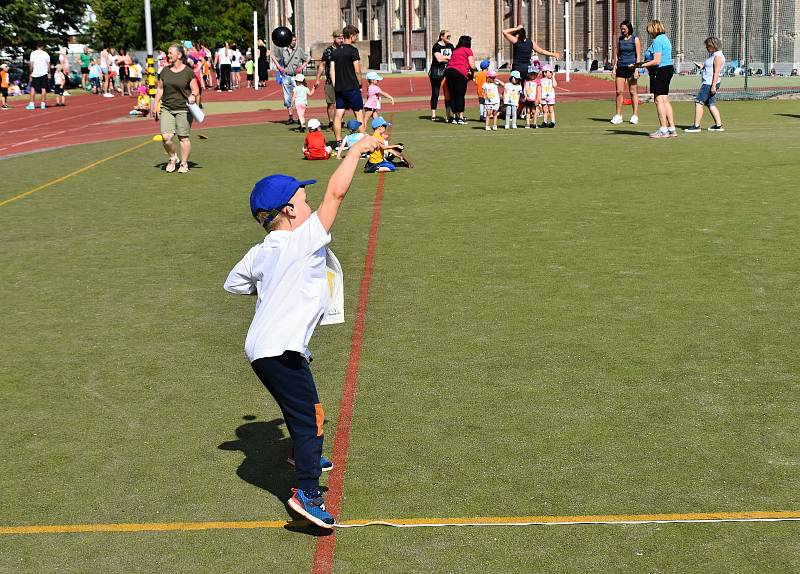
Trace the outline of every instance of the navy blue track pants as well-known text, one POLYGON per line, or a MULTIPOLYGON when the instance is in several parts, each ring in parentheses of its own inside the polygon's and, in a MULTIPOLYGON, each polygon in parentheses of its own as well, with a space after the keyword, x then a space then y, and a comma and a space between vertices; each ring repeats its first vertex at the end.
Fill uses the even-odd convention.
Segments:
POLYGON ((322 454, 324 414, 307 360, 299 353, 287 350, 283 355, 258 359, 250 364, 258 377, 276 401, 282 413, 294 445, 295 469, 298 487, 304 491, 318 488, 321 473, 320 458, 322 454))

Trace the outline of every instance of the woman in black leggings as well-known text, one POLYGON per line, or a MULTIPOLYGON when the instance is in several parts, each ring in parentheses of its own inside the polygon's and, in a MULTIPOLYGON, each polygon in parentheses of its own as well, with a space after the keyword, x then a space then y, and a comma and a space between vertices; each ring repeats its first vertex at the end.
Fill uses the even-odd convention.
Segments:
POLYGON ((464 118, 465 96, 470 72, 476 69, 474 57, 471 47, 471 36, 461 36, 453 52, 445 70, 445 79, 451 98, 451 108, 454 115, 452 124, 467 124, 464 118))
POLYGON ((431 84, 431 98, 430 102, 431 116, 432 121, 436 121, 436 113, 441 85, 446 67, 455 46, 450 43, 451 33, 445 29, 440 32, 438 41, 433 45, 432 52, 431 65, 428 73, 431 84))

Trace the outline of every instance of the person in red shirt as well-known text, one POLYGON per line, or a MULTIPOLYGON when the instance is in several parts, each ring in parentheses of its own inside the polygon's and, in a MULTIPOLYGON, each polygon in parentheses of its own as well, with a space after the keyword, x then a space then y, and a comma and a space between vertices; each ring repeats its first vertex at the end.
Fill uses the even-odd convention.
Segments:
POLYGON ((305 138, 303 149, 304 157, 309 160, 324 160, 329 159, 332 151, 332 147, 327 145, 324 134, 320 130, 320 123, 318 119, 313 118, 307 121, 308 132, 305 138))

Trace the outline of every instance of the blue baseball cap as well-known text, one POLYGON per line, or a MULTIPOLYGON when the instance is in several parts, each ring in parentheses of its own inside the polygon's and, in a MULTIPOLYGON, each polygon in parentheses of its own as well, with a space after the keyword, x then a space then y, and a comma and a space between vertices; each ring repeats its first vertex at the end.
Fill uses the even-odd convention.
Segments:
POLYGON ((251 191, 250 200, 251 213, 258 221, 257 211, 265 211, 268 215, 263 223, 267 223, 276 217, 280 211, 290 200, 299 188, 316 183, 316 180, 300 180, 284 174, 275 174, 263 178, 256 183, 251 191))
POLYGON ((511 72, 510 77, 512 77, 518 79, 518 80, 521 79, 521 76, 519 71, 515 70, 511 72))
POLYGON ((347 128, 352 131, 356 130, 361 126, 361 122, 355 119, 350 119, 347 123, 347 128))
POLYGON ((382 117, 376 117, 376 118, 372 120, 371 125, 372 129, 376 129, 383 126, 391 126, 392 124, 388 122, 382 117))
POLYGON ((482 60, 480 63, 480 69, 483 70, 487 69, 490 65, 490 61, 488 60, 482 60))

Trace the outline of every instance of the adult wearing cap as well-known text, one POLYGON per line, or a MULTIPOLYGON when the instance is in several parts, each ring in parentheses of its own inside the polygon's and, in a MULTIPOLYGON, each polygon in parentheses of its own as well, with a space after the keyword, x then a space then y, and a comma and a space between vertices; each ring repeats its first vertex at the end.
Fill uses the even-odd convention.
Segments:
POLYGON ((561 58, 561 53, 544 49, 535 42, 528 38, 524 27, 520 25, 515 27, 502 30, 503 36, 512 44, 512 71, 519 71, 521 78, 527 78, 529 70, 532 64, 533 56, 533 52, 553 58, 557 60, 561 58))
POLYGON ((330 69, 334 51, 342 45, 343 41, 343 36, 341 28, 333 31, 332 36, 332 43, 322 53, 321 58, 322 66, 317 66, 316 81, 316 86, 319 86, 321 77, 324 71, 325 77, 325 83, 324 87, 327 110, 327 114, 329 119, 328 127, 332 128, 335 111, 335 106, 336 100, 334 87, 332 82, 330 69))
POLYGON ((288 114, 287 125, 291 125, 294 121, 292 117, 292 97, 295 85, 295 81, 294 77, 298 74, 302 74, 309 60, 303 49, 297 46, 297 38, 294 33, 289 46, 277 49, 277 57, 275 54, 271 55, 273 63, 277 68, 281 75, 281 82, 284 102, 283 102, 288 114))
POLYGON ((476 65, 471 47, 471 36, 461 36, 447 64, 444 76, 451 99, 451 108, 454 115, 452 124, 467 124, 464 115, 466 90, 470 72, 476 69, 476 65))
POLYGON ((428 74, 431 85, 431 97, 430 101, 431 115, 431 121, 436 121, 436 113, 441 86, 446 68, 455 47, 449 42, 452 36, 450 31, 446 30, 441 30, 437 41, 433 46, 431 50, 431 63, 428 74))
POLYGON ((312 212, 306 198, 306 187, 316 180, 301 181, 284 174, 271 175, 256 183, 250 195, 250 208, 253 216, 268 232, 263 242, 252 247, 230 272, 224 284, 225 291, 236 294, 257 296, 255 311, 245 342, 245 353, 256 375, 278 404, 293 442, 296 488, 288 502, 289 507, 318 527, 332 529, 336 520, 325 508, 323 494, 318 486, 321 472, 332 468, 332 463, 322 455, 325 416, 309 365, 311 356, 308 345, 317 325, 343 321, 341 300, 331 300, 328 267, 338 276, 341 288, 341 268, 327 247, 331 240, 330 231, 349 188, 361 153, 373 151, 380 143, 369 137, 357 144, 354 155, 345 158, 330 179, 318 211, 312 212))

